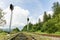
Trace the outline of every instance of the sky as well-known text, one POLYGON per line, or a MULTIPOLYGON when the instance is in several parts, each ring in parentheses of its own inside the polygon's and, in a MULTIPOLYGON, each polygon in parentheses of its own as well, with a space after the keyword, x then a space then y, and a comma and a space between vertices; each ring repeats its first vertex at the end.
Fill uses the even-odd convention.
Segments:
POLYGON ((39 21, 37 20, 40 18, 42 22, 43 20, 44 11, 47 11, 47 14, 51 14, 52 15, 53 14, 52 9, 53 3, 58 1, 59 3, 60 1, 58 0, 0 0, 0 7, 3 11, 5 13, 4 18, 5 16, 4 20, 5 18, 7 23, 5 23, 7 24, 3 26, 5 27, 0 27, 1 28, 9 28, 10 18, 10 16, 11 12, 9 8, 10 4, 13 4, 14 6, 13 15, 12 24, 12 28, 19 27, 17 28, 22 29, 24 25, 28 24, 27 23, 27 20, 26 20, 28 16, 30 18, 30 22, 34 24, 39 21))

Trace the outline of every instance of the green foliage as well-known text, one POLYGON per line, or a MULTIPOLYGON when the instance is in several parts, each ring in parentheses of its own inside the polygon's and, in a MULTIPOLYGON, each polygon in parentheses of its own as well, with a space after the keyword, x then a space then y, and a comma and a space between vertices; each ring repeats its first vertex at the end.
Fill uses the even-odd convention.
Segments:
POLYGON ((49 20, 47 22, 46 20, 44 24, 43 22, 43 25, 41 29, 42 32, 53 33, 58 32, 56 31, 60 31, 60 5, 58 2, 54 3, 53 8, 53 13, 54 11, 53 18, 51 18, 50 14, 49 16, 49 20))
POLYGON ((57 31, 57 29, 58 31, 60 27, 59 26, 60 24, 58 26, 58 23, 60 23, 60 19, 59 16, 60 18, 59 13, 56 17, 51 19, 44 23, 42 28, 41 31, 43 32, 47 32, 51 33, 49 32, 53 33, 57 31))
POLYGON ((58 14, 60 13, 60 6, 59 2, 56 2, 54 3, 52 9, 53 7, 53 13, 54 11, 53 17, 54 17, 58 14))
POLYGON ((17 28, 15 28, 15 30, 14 28, 12 32, 17 32, 21 31, 17 28))
POLYGON ((41 20, 39 18, 38 22, 38 26, 36 27, 38 27, 37 30, 41 30, 42 24, 41 20))
POLYGON ((43 22, 46 22, 48 19, 48 17, 46 12, 45 10, 43 18, 43 22))
MULTIPOLYGON (((31 26, 29 26, 29 30, 33 32, 39 31, 40 29, 41 32, 50 33, 60 32, 60 5, 57 1, 56 3, 54 3, 52 10, 53 8, 53 14, 54 12, 53 17, 49 14, 48 16, 46 13, 47 12, 44 12, 43 21, 42 23, 39 18, 38 23, 35 24, 31 26)), ((25 30, 26 32, 27 28, 26 30, 27 26, 28 25, 26 25, 23 30, 25 30)), ((29 25, 30 25, 30 24, 29 23, 29 25)))
MULTIPOLYGON (((28 30, 29 32, 32 28, 33 24, 31 23, 27 24, 29 25, 29 30, 28 30)), ((27 25, 25 25, 22 31, 27 31, 27 25)))
POLYGON ((22 30, 23 31, 27 31, 27 26, 26 24, 22 30))
POLYGON ((38 30, 39 28, 38 23, 34 24, 32 29, 33 31, 34 32, 38 30))
POLYGON ((49 13, 48 18, 48 20, 51 19, 51 15, 49 13))

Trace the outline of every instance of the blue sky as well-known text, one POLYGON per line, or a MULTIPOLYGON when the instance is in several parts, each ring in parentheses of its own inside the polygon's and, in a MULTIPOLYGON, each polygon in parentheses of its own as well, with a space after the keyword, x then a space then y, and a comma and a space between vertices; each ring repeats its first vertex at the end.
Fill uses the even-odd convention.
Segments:
MULTIPOLYGON (((28 17, 32 18, 30 20, 31 22, 36 23, 39 16, 41 16, 43 14, 44 11, 47 11, 48 12, 52 11, 52 7, 54 2, 57 2, 57 1, 60 2, 59 0, 0 0, 0 8, 2 8, 3 10, 6 11, 7 13, 9 13, 8 8, 9 6, 12 3, 14 6, 15 7, 15 12, 14 13, 16 12, 17 14, 19 14, 18 12, 21 12, 19 16, 20 17, 20 19, 17 19, 19 22, 21 22, 22 24, 25 24, 26 22, 24 22, 24 21, 26 21, 26 17, 28 16, 28 17), (21 20, 23 20, 23 22, 21 22, 21 20), (21 15, 24 17, 21 17, 21 15), (25 16, 25 15, 27 15, 25 16), (7 11, 6 10, 7 10, 7 11), (22 11, 21 11, 22 10, 22 11), (25 13, 25 14, 24 14, 25 13), (25 19, 24 18, 25 18, 25 19), (24 19, 24 20, 23 19, 24 19), (20 20, 20 21, 19 20, 20 20)), ((18 22, 16 22, 18 24, 18 22)), ((21 26, 20 24, 19 26, 21 26)), ((16 17, 17 18, 17 17, 16 17)), ((42 17, 41 17, 42 18, 42 17)))
POLYGON ((18 6, 24 9, 26 9, 30 11, 30 15, 33 16, 37 17, 36 13, 37 15, 38 13, 38 16, 44 12, 45 11, 50 11, 52 6, 54 2, 58 1, 60 0, 0 0, 0 2, 3 2, 5 4, 1 5, 5 7, 3 8, 7 8, 9 5, 10 4, 12 3, 14 6, 18 6))

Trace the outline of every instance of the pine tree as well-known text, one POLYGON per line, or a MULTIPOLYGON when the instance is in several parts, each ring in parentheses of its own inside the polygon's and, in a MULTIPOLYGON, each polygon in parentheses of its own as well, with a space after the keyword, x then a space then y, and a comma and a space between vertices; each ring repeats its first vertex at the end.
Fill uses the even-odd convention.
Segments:
POLYGON ((54 17, 58 14, 60 14, 60 6, 59 2, 56 2, 54 3, 52 9, 53 7, 53 13, 54 11, 53 17, 54 17))
POLYGON ((37 25, 38 30, 40 30, 42 26, 42 23, 40 19, 38 21, 38 27, 37 25))
POLYGON ((51 19, 51 15, 49 13, 48 18, 48 20, 51 19))
POLYGON ((43 22, 46 22, 48 19, 48 17, 46 12, 45 10, 43 18, 43 22))

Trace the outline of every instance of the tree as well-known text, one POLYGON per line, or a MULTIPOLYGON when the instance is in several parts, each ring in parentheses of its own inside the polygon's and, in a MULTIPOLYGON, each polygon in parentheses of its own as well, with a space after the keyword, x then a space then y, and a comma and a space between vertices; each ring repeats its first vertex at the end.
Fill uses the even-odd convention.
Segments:
MULTIPOLYGON (((53 33, 57 32, 58 30, 60 33, 60 5, 58 2, 54 3, 53 8, 53 14, 54 12, 53 17, 52 19, 50 13, 48 16, 48 22, 47 20, 44 24, 43 22, 43 26, 41 30, 42 32, 53 33)), ((45 15, 46 15, 46 14, 45 13, 45 15)), ((46 19, 46 18, 45 17, 45 19, 46 19)))
POLYGON ((49 13, 48 18, 48 20, 51 19, 51 15, 49 13))
POLYGON ((2 26, 6 24, 6 20, 4 20, 4 13, 1 11, 4 11, 0 9, 0 26, 2 26))
POLYGON ((32 32, 38 31, 40 29, 38 25, 38 23, 37 23, 33 25, 32 28, 32 32))
POLYGON ((17 32, 21 31, 17 28, 13 29, 13 31, 17 32))
POLYGON ((48 17, 46 12, 45 10, 43 18, 43 22, 46 22, 48 19, 48 17))
POLYGON ((27 26, 26 24, 22 30, 23 31, 27 31, 27 26))
POLYGON ((58 14, 60 13, 60 6, 59 2, 56 2, 54 3, 52 9, 53 7, 53 13, 54 11, 53 17, 54 17, 58 14))
POLYGON ((42 28, 41 31, 43 32, 54 33, 59 29, 54 25, 58 22, 57 21, 55 17, 54 19, 51 19, 44 23, 42 28))
POLYGON ((38 20, 38 24, 36 28, 38 29, 36 30, 40 30, 42 26, 42 23, 40 19, 38 20))
POLYGON ((27 25, 29 25, 29 30, 30 32, 33 27, 33 24, 30 22, 29 24, 25 25, 23 29, 21 30, 23 31, 27 31, 27 25))

